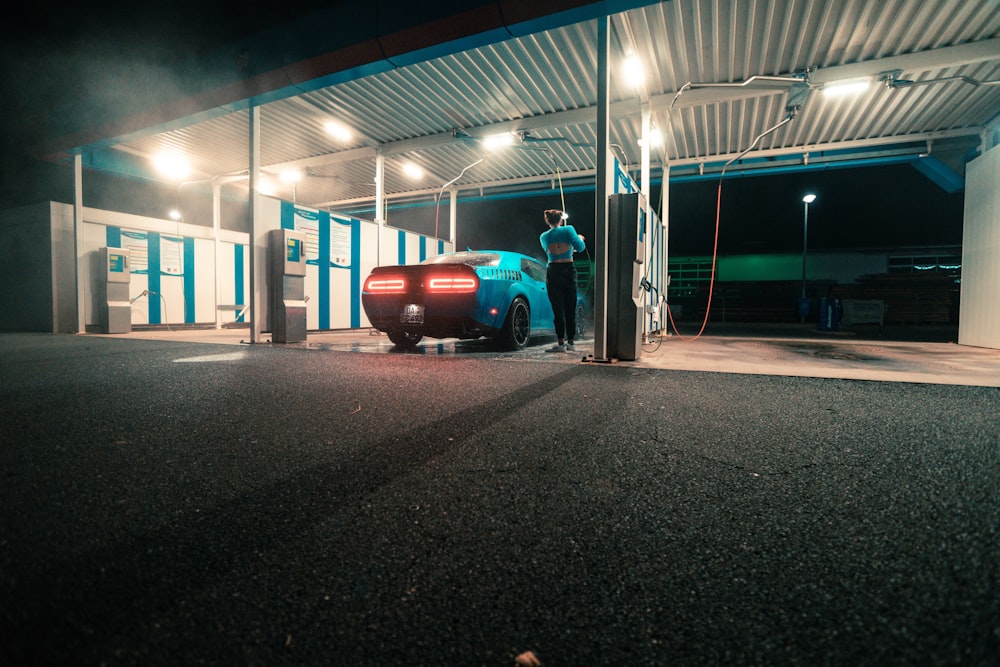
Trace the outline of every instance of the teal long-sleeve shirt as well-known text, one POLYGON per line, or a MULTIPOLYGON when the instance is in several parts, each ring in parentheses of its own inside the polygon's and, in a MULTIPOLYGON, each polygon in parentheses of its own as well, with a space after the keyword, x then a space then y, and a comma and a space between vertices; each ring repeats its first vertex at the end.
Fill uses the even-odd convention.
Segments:
POLYGON ((582 252, 585 248, 585 242, 580 237, 572 225, 562 225, 562 226, 551 228, 540 235, 540 242, 548 257, 549 261, 561 259, 571 259, 574 252, 582 252), (553 254, 549 252, 549 246, 559 243, 567 244, 570 248, 565 253, 553 254))

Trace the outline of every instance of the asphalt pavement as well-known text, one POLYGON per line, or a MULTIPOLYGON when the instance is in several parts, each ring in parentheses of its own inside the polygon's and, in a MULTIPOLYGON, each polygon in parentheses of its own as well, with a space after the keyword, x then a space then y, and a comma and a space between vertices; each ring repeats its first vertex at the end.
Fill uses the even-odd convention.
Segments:
POLYGON ((1000 656, 1000 389, 996 386, 676 369, 646 364, 587 363, 535 352, 522 356, 484 352, 360 353, 325 343, 287 346, 85 335, 0 334, 0 464, 3 512, 0 522, 0 660, 1 664, 510 665, 529 650, 544 665, 990 665, 1000 656))

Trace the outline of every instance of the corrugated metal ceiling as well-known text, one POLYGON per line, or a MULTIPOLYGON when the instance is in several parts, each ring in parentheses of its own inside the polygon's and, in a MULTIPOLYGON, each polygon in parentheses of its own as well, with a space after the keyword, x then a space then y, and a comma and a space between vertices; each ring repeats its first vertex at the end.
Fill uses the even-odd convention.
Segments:
MULTIPOLYGON (((812 88, 793 120, 762 139, 745 158, 746 165, 763 156, 800 162, 880 155, 890 151, 969 150, 1000 113, 1000 10, 997 0, 672 0, 611 16, 611 140, 615 152, 631 169, 639 166, 643 108, 650 111, 651 125, 666 134, 665 147, 651 152, 653 178, 669 163, 672 176, 714 169, 749 148, 755 138, 787 116, 790 83, 766 78, 806 77, 812 88), (877 83, 856 98, 826 99, 817 89, 832 80, 862 73, 877 80, 894 71, 899 88, 877 83), (615 67, 627 55, 636 55, 645 66, 645 85, 638 89, 627 84, 615 67), (676 94, 691 82, 725 86, 695 86, 676 94)), ((305 205, 336 210, 374 204, 376 149, 385 157, 384 188, 389 202, 437 195, 443 186, 479 190, 593 177, 596 157, 597 22, 587 21, 450 55, 309 92, 261 106, 261 169, 275 180, 279 195, 292 199, 291 186, 277 183, 278 171, 295 166, 306 175, 295 187, 294 198, 305 205), (485 152, 478 139, 494 132, 516 132, 517 145, 496 153, 485 152), (342 143, 322 129, 332 119, 354 130, 352 140, 342 143), (404 162, 417 163, 426 173, 417 183, 402 174, 404 162)), ((147 158, 166 148, 184 153, 203 178, 238 177, 248 169, 247 111, 239 111, 179 129, 132 139, 111 149, 147 158)))

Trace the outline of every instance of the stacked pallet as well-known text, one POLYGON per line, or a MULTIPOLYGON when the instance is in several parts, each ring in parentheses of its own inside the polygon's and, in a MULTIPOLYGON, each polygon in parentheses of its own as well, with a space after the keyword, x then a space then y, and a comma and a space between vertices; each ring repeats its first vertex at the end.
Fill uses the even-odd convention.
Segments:
POLYGON ((884 304, 884 320, 886 324, 947 324, 957 322, 960 285, 958 278, 942 272, 929 273, 910 273, 870 275, 861 277, 857 283, 838 285, 832 289, 831 296, 843 300, 881 300, 884 304))
MULTIPOLYGON (((781 323, 798 321, 797 302, 800 284, 784 281, 728 281, 716 283, 712 300, 710 321, 717 322, 763 323, 781 323)), ((700 287, 694 295, 686 298, 673 298, 670 302, 683 305, 685 314, 694 319, 702 319, 707 305, 707 289, 700 287)))

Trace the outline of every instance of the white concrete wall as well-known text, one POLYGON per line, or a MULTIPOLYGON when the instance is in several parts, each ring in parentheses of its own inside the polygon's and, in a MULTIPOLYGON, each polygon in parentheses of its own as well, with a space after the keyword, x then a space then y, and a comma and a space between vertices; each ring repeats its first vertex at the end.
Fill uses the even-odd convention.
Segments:
POLYGON ((959 344, 1000 349, 1000 147, 995 147, 967 165, 963 242, 961 299, 959 318, 959 344))
MULTIPOLYGON (((83 246, 80 250, 80 258, 89 279, 84 287, 85 323, 88 328, 98 327, 97 307, 94 298, 97 288, 97 252, 109 244, 109 227, 121 235, 120 247, 131 249, 132 273, 129 290, 132 300, 132 325, 157 324, 172 326, 186 324, 214 325, 216 308, 215 277, 214 232, 212 228, 85 207, 84 212, 83 246), (153 267, 149 243, 151 235, 155 235, 159 251, 159 261, 153 267), (194 277, 193 287, 186 282, 186 276, 194 277), (143 295, 144 290, 156 293, 143 295)), ((248 237, 245 233, 221 231, 220 240, 231 248, 234 243, 246 245, 248 237)), ((235 280, 231 271, 219 274, 224 291, 233 292, 235 280)), ((72 206, 54 203, 54 210, 62 209, 72 220, 72 206)), ((61 282, 56 284, 57 289, 63 288, 61 282)))
POLYGON ((78 329, 75 261, 74 256, 75 237, 73 215, 73 208, 47 202, 50 214, 52 270, 51 277, 53 309, 53 320, 52 331, 56 333, 73 333, 78 329))
POLYGON ((57 332, 53 316, 56 308, 53 302, 52 283, 53 273, 59 270, 53 261, 52 247, 53 243, 51 213, 50 207, 45 203, 0 212, 0 331, 57 332))
MULTIPOLYGON (((84 207, 83 242, 78 252, 83 271, 84 321, 89 330, 98 329, 98 251, 112 240, 131 251, 130 298, 134 299, 131 314, 132 325, 214 325, 225 324, 238 321, 238 306, 251 305, 249 233, 219 231, 220 252, 217 263, 213 228, 84 207)), ((73 206, 48 201, 38 205, 0 212, 0 330, 74 333, 77 323, 73 206)), ((376 265, 419 262, 421 258, 452 250, 454 245, 367 221, 323 213, 333 233, 323 239, 331 244, 329 265, 321 267, 315 258, 306 270, 307 325, 308 329, 370 327, 361 305, 361 285, 376 265)), ((257 286, 262 291, 267 289, 267 232, 285 225, 290 203, 261 196, 257 286)), ((267 296, 261 299, 261 323, 267 323, 267 296)), ((317 224, 311 224, 312 243, 318 243, 317 224)), ((296 208, 319 215, 317 210, 296 208)), ((240 320, 249 323, 249 312, 240 320)))

